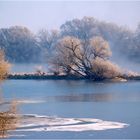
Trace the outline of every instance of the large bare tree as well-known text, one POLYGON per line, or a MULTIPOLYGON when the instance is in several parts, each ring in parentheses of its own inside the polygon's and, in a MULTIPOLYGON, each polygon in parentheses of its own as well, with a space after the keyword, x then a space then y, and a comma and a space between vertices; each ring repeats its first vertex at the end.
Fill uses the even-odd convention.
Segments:
POLYGON ((81 40, 74 37, 67 36, 67 37, 62 38, 56 45, 56 49, 54 54, 50 61, 50 62, 53 66, 54 69, 58 71, 58 73, 62 71, 63 72, 67 75, 73 74, 76 75, 85 76, 92 79, 100 80, 100 79, 116 77, 119 73, 118 70, 119 70, 116 65, 112 63, 108 60, 111 53, 108 43, 102 38, 100 37, 95 37, 87 41, 81 41, 81 40))

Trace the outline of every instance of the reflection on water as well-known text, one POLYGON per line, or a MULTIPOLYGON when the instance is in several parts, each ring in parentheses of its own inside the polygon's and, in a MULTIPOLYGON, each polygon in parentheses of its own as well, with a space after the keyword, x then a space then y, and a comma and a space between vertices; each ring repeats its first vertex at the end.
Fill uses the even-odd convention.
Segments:
POLYGON ((48 97, 49 100, 52 100, 60 102, 97 102, 108 101, 112 101, 114 97, 113 98, 112 94, 72 94, 70 95, 64 95, 60 96, 48 97))
POLYGON ((124 96, 123 94, 119 94, 105 93, 92 93, 90 94, 86 93, 84 94, 72 94, 66 95, 52 96, 48 96, 44 99, 41 101, 45 102, 46 100, 46 102, 50 101, 59 102, 107 102, 122 101, 129 101, 131 102, 140 101, 140 94, 136 93, 131 94, 127 94, 127 97, 124 93, 124 96))
MULTIPOLYGON (((3 97, 1 96, 0 109, 0 138, 3 138, 8 137, 8 132, 12 130, 15 130, 17 128, 19 117, 17 114, 17 102, 15 101, 11 101, 11 102, 7 104, 8 103, 3 101, 5 100, 1 98, 3 97)), ((1 95, 2 95, 1 93, 0 96, 1 95)))

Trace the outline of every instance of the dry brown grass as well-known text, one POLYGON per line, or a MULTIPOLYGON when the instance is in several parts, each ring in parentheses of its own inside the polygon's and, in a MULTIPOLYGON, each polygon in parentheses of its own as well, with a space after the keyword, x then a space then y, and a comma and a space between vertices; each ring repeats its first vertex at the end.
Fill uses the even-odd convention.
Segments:
POLYGON ((8 135, 9 130, 15 130, 17 127, 18 122, 19 118, 17 115, 17 111, 16 109, 17 105, 16 102, 12 102, 10 106, 10 109, 9 110, 4 112, 0 112, 0 138, 4 138, 9 136, 8 135))
POLYGON ((0 50, 0 81, 6 78, 7 75, 10 67, 10 65, 6 60, 5 62, 4 51, 0 50))

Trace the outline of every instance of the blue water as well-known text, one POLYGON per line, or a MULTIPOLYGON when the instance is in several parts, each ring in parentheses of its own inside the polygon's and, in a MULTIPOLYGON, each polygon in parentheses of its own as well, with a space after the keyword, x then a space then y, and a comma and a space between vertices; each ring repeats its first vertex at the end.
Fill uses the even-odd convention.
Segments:
MULTIPOLYGON (((1 88, 2 90, 2 96, 5 101, 20 100, 28 100, 43 101, 41 102, 21 104, 18 105, 18 112, 21 114, 33 114, 42 115, 63 117, 74 118, 93 118, 100 119, 108 121, 122 122, 130 125, 126 128, 118 129, 114 129, 98 131, 69 132, 65 131, 61 132, 54 131, 50 132, 18 132, 14 131, 13 134, 23 134, 25 136, 19 136, 18 138, 45 138, 45 139, 49 138, 57 138, 61 139, 62 138, 66 139, 67 138, 79 139, 85 138, 89 139, 98 138, 125 138, 130 139, 140 138, 140 132, 139 134, 140 126, 140 82, 136 81, 117 83, 102 82, 78 81, 54 80, 8 80, 3 83, 1 88)), ((17 138, 17 137, 13 135, 13 136, 9 138, 17 138)))

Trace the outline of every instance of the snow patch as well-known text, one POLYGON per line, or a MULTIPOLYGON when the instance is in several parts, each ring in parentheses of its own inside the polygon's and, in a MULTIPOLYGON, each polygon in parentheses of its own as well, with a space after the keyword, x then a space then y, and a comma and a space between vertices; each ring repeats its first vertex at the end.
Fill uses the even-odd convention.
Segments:
POLYGON ((64 118, 56 117, 44 116, 40 116, 31 114, 29 115, 23 115, 21 122, 20 129, 15 130, 18 131, 73 131, 77 132, 88 131, 98 131, 112 129, 117 129, 124 128, 130 125, 127 125, 129 124, 119 122, 109 121, 105 121, 100 119, 88 118, 64 118))

